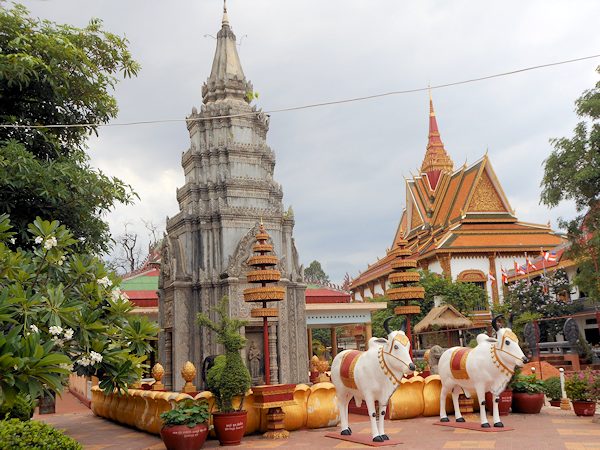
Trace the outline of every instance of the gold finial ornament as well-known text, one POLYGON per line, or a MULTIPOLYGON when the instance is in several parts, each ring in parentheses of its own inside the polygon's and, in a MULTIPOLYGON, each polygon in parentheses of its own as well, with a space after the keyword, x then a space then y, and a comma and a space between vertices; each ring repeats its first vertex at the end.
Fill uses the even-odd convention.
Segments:
POLYGON ((152 370, 152 374, 155 380, 156 380, 154 384, 152 386, 152 390, 157 391, 163 391, 165 388, 164 384, 161 381, 163 377, 165 372, 163 367, 160 363, 156 363, 153 367, 152 370))
POLYGON ((195 377, 197 372, 195 367, 193 363, 189 361, 187 361, 181 370, 181 374, 183 378, 186 382, 181 392, 187 393, 192 392, 196 392, 197 390, 196 386, 191 382, 195 377))

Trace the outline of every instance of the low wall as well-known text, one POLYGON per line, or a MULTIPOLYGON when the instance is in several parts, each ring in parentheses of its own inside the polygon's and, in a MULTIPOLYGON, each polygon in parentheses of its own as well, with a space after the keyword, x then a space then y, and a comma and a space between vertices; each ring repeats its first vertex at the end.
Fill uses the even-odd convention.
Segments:
POLYGON ((69 391, 83 403, 90 408, 92 398, 91 389, 98 384, 98 379, 95 377, 90 377, 80 376, 72 372, 69 376, 69 381, 68 385, 69 391))
MULTIPOLYGON (((97 385, 91 389, 92 397, 92 410, 96 415, 158 435, 161 427, 160 413, 172 409, 176 402, 191 398, 207 400, 212 410, 215 400, 209 391, 199 392, 195 397, 182 393, 129 389, 129 394, 120 394, 105 395, 97 385)), ((321 428, 335 426, 339 421, 339 412, 336 400, 334 384, 325 382, 308 386, 302 383, 296 386, 294 395, 297 405, 283 407, 285 414, 285 428, 290 431, 305 428, 321 428)), ((439 375, 432 375, 425 378, 418 376, 402 380, 401 386, 392 395, 389 406, 391 420, 406 419, 421 416, 439 416, 439 401, 441 389, 441 383, 439 375)), ((254 396, 250 390, 244 400, 244 410, 248 411, 248 420, 245 434, 249 434, 266 431, 266 410, 254 408, 254 396)), ((450 414, 454 411, 450 396, 447 400, 447 409, 450 414)), ((240 399, 233 405, 238 407, 240 399)))

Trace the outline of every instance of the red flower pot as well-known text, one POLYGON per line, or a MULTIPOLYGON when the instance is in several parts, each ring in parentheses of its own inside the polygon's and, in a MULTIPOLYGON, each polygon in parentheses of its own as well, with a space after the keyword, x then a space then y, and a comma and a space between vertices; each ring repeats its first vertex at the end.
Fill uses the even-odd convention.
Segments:
POLYGON ((544 403, 544 393, 534 393, 536 394, 529 393, 517 392, 513 392, 512 406, 513 412, 523 413, 528 414, 539 414, 544 403))
POLYGON ((208 425, 203 423, 192 427, 185 425, 166 426, 161 429, 160 434, 167 450, 196 450, 201 448, 206 440, 208 435, 208 425))
MULTIPOLYGON (((499 415, 504 416, 509 414, 511 408, 512 402, 513 394, 512 390, 505 390, 500 393, 498 406, 499 410, 499 415)), ((485 396, 486 406, 486 411, 491 412, 493 411, 493 397, 491 393, 487 392, 485 396)))
POLYGON ((596 408, 596 403, 591 401, 572 401, 573 406, 573 410, 574 410, 577 416, 594 416, 596 408))
POLYGON ((236 412, 222 413, 224 412, 213 413, 213 423, 216 434, 221 446, 232 446, 239 445, 244 435, 247 421, 247 411, 234 411, 236 412))
POLYGON ((556 407, 560 407, 561 401, 562 400, 550 400, 549 402, 551 406, 556 407))

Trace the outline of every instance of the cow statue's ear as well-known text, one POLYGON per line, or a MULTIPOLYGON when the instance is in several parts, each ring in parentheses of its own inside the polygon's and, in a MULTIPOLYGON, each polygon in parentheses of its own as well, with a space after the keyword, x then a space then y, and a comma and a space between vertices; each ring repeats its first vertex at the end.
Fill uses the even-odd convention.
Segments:
POLYGON ((378 338, 373 341, 376 343, 383 344, 387 344, 388 342, 388 340, 383 338, 378 338))
POLYGON ((499 341, 495 338, 488 338, 487 337, 486 342, 491 343, 496 343, 499 341))

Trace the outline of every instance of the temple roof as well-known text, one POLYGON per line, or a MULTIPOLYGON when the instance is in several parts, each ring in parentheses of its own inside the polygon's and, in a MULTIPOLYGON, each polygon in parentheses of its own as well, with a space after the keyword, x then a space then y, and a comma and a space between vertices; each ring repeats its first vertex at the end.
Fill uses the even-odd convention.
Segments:
POLYGON ((252 85, 246 79, 241 64, 237 50, 236 41, 236 37, 231 28, 229 21, 226 5, 224 3, 222 23, 222 27, 217 34, 217 44, 210 75, 202 89, 203 100, 205 104, 214 101, 229 99, 244 101, 246 96, 247 92, 252 91, 252 85))
MULTIPOLYGON (((407 239, 414 258, 418 260, 433 258, 438 254, 452 254, 463 255, 494 252, 509 254, 532 252, 539 253, 540 248, 550 249, 565 242, 564 238, 545 225, 525 223, 518 220, 500 184, 487 154, 469 166, 465 165, 452 172, 452 161, 445 151, 438 130, 433 104, 430 98, 430 130, 427 149, 420 174, 406 180, 406 207, 402 213, 391 247, 395 247, 401 238, 407 239)), ((350 283, 350 288, 354 289, 371 281, 384 278, 391 272, 391 258, 388 254, 370 266, 350 283)))

